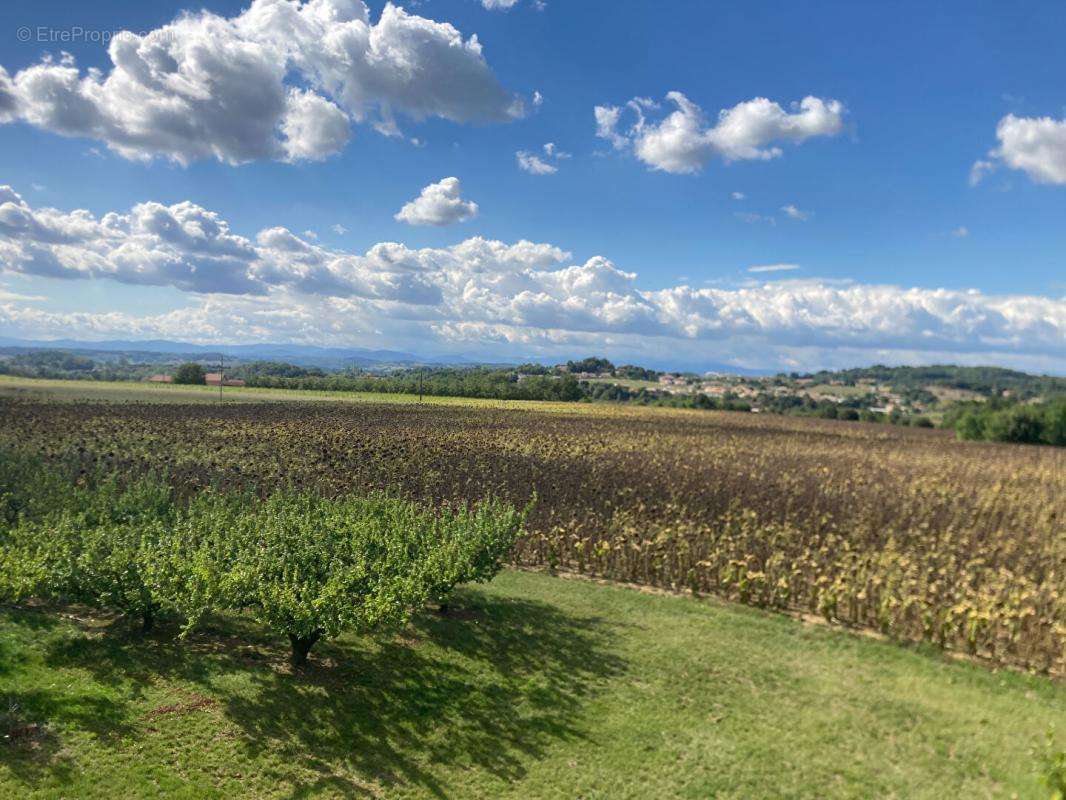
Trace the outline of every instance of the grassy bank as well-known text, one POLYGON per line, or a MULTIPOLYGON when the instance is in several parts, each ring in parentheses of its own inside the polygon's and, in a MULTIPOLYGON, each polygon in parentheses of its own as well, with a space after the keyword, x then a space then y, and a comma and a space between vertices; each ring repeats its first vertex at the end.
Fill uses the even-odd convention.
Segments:
POLYGON ((461 611, 446 619, 427 612, 402 634, 385 642, 350 637, 324 644, 313 667, 302 677, 288 673, 285 647, 239 619, 219 619, 179 645, 168 628, 141 640, 122 623, 73 609, 5 610, 0 617, 0 686, 7 739, 0 747, 0 796, 32 798, 87 797, 633 797, 1042 797, 1030 751, 1051 723, 1066 730, 1066 688, 1044 678, 1002 673, 762 612, 533 574, 505 573, 488 587, 463 593, 461 611))

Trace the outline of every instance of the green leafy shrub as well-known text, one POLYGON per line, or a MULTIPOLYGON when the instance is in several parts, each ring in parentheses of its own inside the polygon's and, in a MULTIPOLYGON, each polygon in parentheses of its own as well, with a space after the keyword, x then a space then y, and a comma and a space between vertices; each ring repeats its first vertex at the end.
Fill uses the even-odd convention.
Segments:
POLYGON ((38 518, 63 506, 69 495, 70 482, 59 470, 46 467, 39 458, 18 451, 6 450, 0 451, 0 536, 23 518, 38 518))
POLYGON ((69 504, 71 495, 71 482, 58 470, 46 467, 39 458, 15 450, 5 449, 0 452, 0 600, 13 602, 29 595, 39 586, 39 571, 27 559, 24 544, 27 540, 21 528, 48 515, 53 515, 69 504))
POLYGON ((101 608, 112 608, 140 618, 143 631, 151 629, 162 601, 151 580, 163 535, 175 522, 176 514, 169 487, 156 479, 144 478, 123 487, 114 477, 89 487, 69 486, 64 507, 38 518, 23 517, 10 533, 5 553, 5 573, 10 595, 17 597, 31 595, 70 600, 101 608))
POLYGON ((489 581, 502 569, 504 560, 512 548, 532 505, 521 511, 496 500, 490 500, 471 507, 460 505, 439 516, 435 525, 429 531, 429 540, 424 543, 426 554, 421 563, 429 597, 440 605, 442 611, 446 611, 450 594, 458 584, 489 581))
MULTIPOLYGON (((165 571, 184 574, 170 590, 177 604, 194 622, 207 608, 247 609, 256 620, 289 638, 294 667, 303 667, 314 643, 350 629, 364 632, 405 623, 414 609, 424 605, 430 593, 427 565, 456 564, 447 578, 496 574, 487 561, 491 548, 464 548, 459 530, 473 527, 472 541, 500 537, 517 528, 518 513, 495 503, 474 509, 445 509, 439 513, 422 505, 378 494, 329 500, 307 494, 281 492, 258 504, 242 503, 229 496, 207 495, 192 504, 184 521, 175 528, 164 545, 168 562, 185 566, 165 571), (478 565, 463 564, 464 557, 480 556, 478 565)), ((444 569, 434 570, 432 588, 439 587, 444 569)))
POLYGON ((0 453, 0 488, 6 512, 0 563, 0 587, 8 600, 37 595, 119 610, 139 618, 148 631, 163 608, 184 612, 190 628, 209 610, 249 611, 256 620, 290 638, 294 665, 303 666, 314 643, 348 629, 364 631, 403 623, 431 597, 442 603, 457 583, 489 580, 500 570, 527 514, 497 501, 439 509, 383 494, 329 499, 312 494, 282 490, 264 501, 250 494, 203 490, 180 508, 166 482, 150 476, 123 483, 115 476, 83 475, 77 484, 40 467, 40 475, 0 453), (20 480, 19 475, 41 478, 39 482, 20 480))
POLYGON ((232 607, 231 581, 224 577, 231 573, 247 544, 232 534, 245 525, 259 499, 249 494, 239 493, 222 494, 207 490, 192 498, 173 526, 164 532, 158 544, 156 556, 147 569, 149 579, 163 603, 179 610, 187 619, 186 631, 191 628, 210 610, 232 607))

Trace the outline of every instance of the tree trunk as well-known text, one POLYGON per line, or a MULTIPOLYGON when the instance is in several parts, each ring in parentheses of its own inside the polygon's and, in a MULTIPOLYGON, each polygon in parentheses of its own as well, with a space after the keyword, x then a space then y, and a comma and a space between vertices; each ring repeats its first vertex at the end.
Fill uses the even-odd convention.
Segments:
POLYGON ((154 609, 152 605, 147 605, 142 611, 142 620, 141 633, 144 634, 151 632, 154 627, 155 618, 154 615, 154 609))
POLYGON ((293 667, 297 669, 302 669, 306 666, 309 652, 313 646, 321 636, 321 631, 315 631, 310 634, 305 636, 289 635, 292 650, 291 655, 291 662, 293 667))

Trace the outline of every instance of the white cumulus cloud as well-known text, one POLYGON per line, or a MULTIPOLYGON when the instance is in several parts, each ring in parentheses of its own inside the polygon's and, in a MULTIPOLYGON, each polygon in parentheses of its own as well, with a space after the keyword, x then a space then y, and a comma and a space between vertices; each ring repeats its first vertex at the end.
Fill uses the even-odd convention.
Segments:
POLYGON ((727 161, 746 160, 769 160, 781 156, 783 151, 776 143, 786 141, 799 143, 816 136, 834 136, 842 130, 845 107, 840 101, 809 96, 792 105, 790 111, 765 98, 755 98, 719 112, 715 125, 708 124, 702 109, 680 92, 671 90, 665 97, 676 109, 658 121, 649 120, 649 114, 659 106, 648 98, 635 98, 622 106, 595 106, 596 135, 607 140, 617 149, 631 148, 636 157, 653 169, 678 174, 699 173, 715 156, 727 161), (619 129, 623 114, 628 111, 634 122, 624 130, 619 129))
POLYGON ((141 36, 127 31, 113 38, 108 49, 110 68, 81 71, 67 53, 59 60, 49 57, 12 75, 0 67, 0 123, 20 120, 61 135, 99 140, 127 159, 165 158, 184 164, 211 157, 230 164, 260 159, 294 160, 327 158, 347 145, 351 122, 366 123, 387 134, 398 134, 397 115, 417 121, 433 116, 460 123, 510 120, 525 113, 523 101, 505 90, 492 73, 476 35, 465 38, 453 25, 419 17, 387 2, 376 23, 363 0, 253 0, 246 10, 231 18, 205 11, 183 14, 172 22, 141 36))
POLYGON ((350 137, 350 124, 347 116, 337 106, 313 92, 291 89, 287 99, 287 110, 280 126, 280 132, 286 157, 290 160, 319 160, 343 149, 350 137))
POLYGON ((438 182, 424 187, 417 198, 407 203, 394 215, 395 219, 413 225, 424 225, 443 226, 465 221, 474 218, 479 210, 476 202, 464 200, 461 196, 461 184, 457 177, 447 177, 438 182))
POLYGON ((1066 119, 1058 120, 1049 117, 1029 118, 1008 114, 999 121, 995 132, 1000 145, 989 153, 991 160, 978 160, 971 169, 970 176, 971 185, 975 185, 999 163, 1012 169, 1024 171, 1034 182, 1052 184, 1066 184, 1066 119))
POLYGON ((380 242, 360 254, 323 246, 280 225, 244 237, 218 213, 191 203, 140 202, 128 211, 103 214, 32 206, 10 187, 0 187, 0 273, 173 287, 193 294, 187 307, 163 314, 63 312, 43 308, 5 289, 0 295, 0 334, 32 337, 171 338, 211 341, 291 341, 324 344, 378 343, 445 353, 459 346, 484 355, 572 353, 574 349, 696 361, 709 351, 776 365, 803 353, 810 364, 871 360, 992 362, 1066 371, 1066 299, 1027 295, 988 295, 978 291, 817 280, 772 280, 776 273, 794 272, 798 265, 787 263, 755 265, 749 282, 738 286, 642 288, 637 275, 601 255, 574 262, 571 254, 549 243, 503 242, 473 236, 449 247, 415 249, 398 242, 380 242))

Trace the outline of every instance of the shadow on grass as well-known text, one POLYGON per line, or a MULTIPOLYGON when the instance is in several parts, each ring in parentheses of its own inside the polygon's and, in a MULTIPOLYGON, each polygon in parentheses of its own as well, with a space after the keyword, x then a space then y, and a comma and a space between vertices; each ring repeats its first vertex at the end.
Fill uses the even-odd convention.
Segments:
MULTIPOLYGON (((46 774, 62 779, 70 774, 72 767, 64 754, 59 730, 78 729, 89 733, 100 741, 114 741, 131 730, 126 705, 103 696, 57 687, 53 680, 49 686, 22 690, 0 691, 0 764, 22 783, 32 785, 46 774)), ((4 623, 35 638, 46 637, 61 629, 61 621, 38 608, 25 609, 4 607, 4 623)), ((10 676, 23 670, 26 654, 6 640, 0 640, 0 677, 10 676)))
POLYGON ((324 791, 347 797, 369 793, 345 774, 381 784, 415 784, 439 797, 449 797, 449 788, 437 779, 433 766, 485 770, 505 782, 522 777, 527 760, 541 758, 553 743, 584 738, 581 705, 611 677, 624 671, 625 663, 613 652, 616 627, 598 618, 570 614, 550 605, 529 600, 497 598, 465 590, 456 601, 470 613, 444 617, 426 611, 401 634, 390 639, 348 637, 319 644, 312 653, 312 666, 297 676, 281 665, 287 654, 280 642, 242 619, 216 619, 181 643, 162 632, 144 641, 117 628, 100 637, 57 640, 46 654, 49 667, 86 669, 100 682, 123 687, 124 693, 135 697, 161 676, 197 684, 217 699, 227 719, 239 728, 250 759, 268 753, 293 767, 293 798, 311 796, 324 791), (216 678, 237 673, 244 686, 239 692, 213 690, 216 678))
POLYGON ((23 606, 5 605, 0 607, 0 611, 5 614, 5 622, 25 630, 40 633, 55 630, 63 623, 56 612, 57 607, 42 603, 28 603, 23 606))
POLYGON ((131 730, 125 704, 118 704, 107 698, 81 693, 60 692, 47 689, 0 693, 0 762, 21 782, 32 786, 47 774, 61 782, 68 779, 75 767, 65 755, 61 735, 56 728, 76 728, 92 733, 99 741, 116 741, 131 730))

